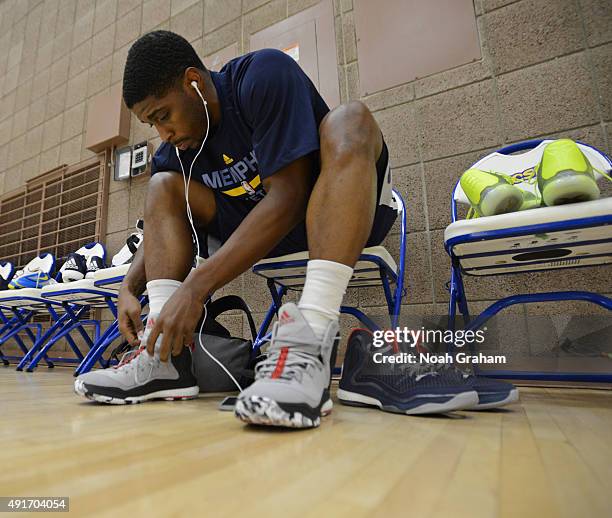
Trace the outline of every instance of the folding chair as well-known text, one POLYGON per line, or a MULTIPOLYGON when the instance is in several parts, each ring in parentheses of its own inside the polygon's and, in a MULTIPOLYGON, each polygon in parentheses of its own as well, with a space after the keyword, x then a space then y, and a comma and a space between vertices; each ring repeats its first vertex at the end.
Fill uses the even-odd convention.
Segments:
MULTIPOLYGON (((405 294, 403 289, 405 266, 406 229, 406 214, 404 201, 399 193, 394 188, 393 198, 401 227, 398 268, 390 253, 382 246, 369 247, 364 249, 355 266, 348 288, 360 288, 378 286, 382 286, 389 312, 391 328, 395 328, 399 319, 402 298, 405 294)), ((288 290, 301 291, 304 285, 309 251, 260 260, 252 269, 254 273, 265 278, 272 298, 272 303, 260 327, 253 349, 257 350, 267 338, 268 329, 274 316, 282 305, 282 299, 288 290)), ((340 309, 341 313, 349 314, 355 317, 369 329, 376 330, 380 327, 356 307, 342 306, 340 309)))
MULTIPOLYGON (((112 299, 115 295, 115 291, 98 288, 94 286, 94 279, 84 279, 76 281, 49 285, 41 289, 40 296, 44 299, 60 304, 67 313, 71 313, 70 317, 73 323, 89 323, 94 325, 94 333, 93 340, 86 340, 91 352, 102 337, 106 337, 107 330, 100 336, 100 322, 95 319, 84 321, 79 320, 80 315, 92 309, 101 308, 108 308, 116 318, 116 308, 112 299)), ((30 361, 27 370, 31 372, 35 369, 39 362, 60 338, 47 341, 30 361)), ((84 360, 83 354, 78 355, 80 363, 84 360)))
MULTIPOLYGON (((0 347, 13 338, 24 354, 27 353, 28 349, 23 342, 22 338, 19 333, 25 332, 33 344, 40 335, 42 324, 29 323, 34 313, 32 310, 24 310, 14 309, 14 311, 9 307, 0 307, 0 347), (33 335, 30 329, 37 329, 37 334, 33 335), (10 317, 5 314, 5 312, 14 312, 10 317)), ((15 268, 12 263, 5 261, 0 261, 0 285, 5 291, 15 272, 15 268)), ((4 355, 0 349, 0 360, 5 366, 9 366, 10 360, 19 361, 21 357, 4 355)))
POLYGON ((83 326, 94 326, 94 337, 99 333, 99 322, 92 320, 80 320, 87 309, 86 305, 76 308, 67 303, 62 304, 43 298, 41 294, 42 288, 24 288, 17 290, 8 290, 0 292, 0 308, 10 308, 19 322, 11 333, 17 333, 24 331, 33 341, 33 345, 20 360, 17 367, 18 371, 26 370, 31 373, 40 360, 44 359, 48 367, 52 368, 55 363, 74 363, 80 361, 83 356, 71 335, 72 331, 78 331, 88 345, 92 347, 93 343, 83 326), (49 358, 46 353, 53 344, 62 339, 66 340, 78 358, 49 358), (31 332, 32 325, 28 320, 36 313, 46 313, 51 316, 52 325, 43 333, 39 326, 36 337, 31 332), (36 359, 36 363, 30 367, 32 359, 36 359), (28 311, 24 316, 23 311, 28 311))
MULTIPOLYGON (((458 308, 463 318, 465 330, 477 331, 491 318, 503 309, 516 304, 570 300, 587 301, 612 311, 612 299, 604 295, 586 291, 567 291, 519 294, 503 298, 492 304, 473 319, 470 315, 462 275, 487 276, 590 266, 604 266, 612 263, 612 197, 585 202, 552 207, 544 207, 506 214, 462 220, 458 219, 458 203, 469 203, 458 181, 453 191, 451 202, 451 224, 446 228, 444 236, 446 250, 451 259, 449 326, 453 329, 458 308)), ((473 168, 506 173, 517 179, 535 177, 534 168, 540 160, 545 146, 551 140, 533 140, 505 147, 474 163, 473 168)), ((479 374, 498 378, 564 381, 612 382, 612 373, 534 372, 503 370, 482 370, 475 366, 479 374)), ((612 169, 612 160, 601 151, 582 143, 577 144, 596 170, 608 172, 612 169)))
MULTIPOLYGON (((13 338, 25 356, 29 350, 24 343, 20 333, 25 333, 31 341, 33 345, 40 336, 43 326, 39 323, 32 323, 31 320, 35 312, 31 310, 7 307, 0 307, 0 323, 2 324, 0 328, 0 347, 13 338), (13 315, 9 317, 4 312, 12 311, 13 315), (36 330, 36 334, 32 334, 32 329, 36 330)), ((6 366, 10 365, 10 361, 20 361, 23 357, 15 356, 6 356, 0 349, 0 361, 6 366)))
POLYGON ((67 303, 60 303, 46 299, 42 295, 42 289, 40 285, 48 283, 55 266, 55 257, 51 254, 43 253, 33 259, 20 271, 16 273, 11 282, 12 289, 0 291, 0 307, 10 309, 13 313, 15 321, 15 327, 9 332, 13 336, 17 336, 19 332, 25 332, 34 343, 29 350, 22 348, 25 354, 20 360, 17 366, 17 370, 27 369, 31 373, 40 360, 44 359, 50 369, 54 366, 53 362, 70 364, 80 361, 83 356, 71 335, 72 331, 78 331, 88 345, 92 347, 93 343, 83 326, 94 326, 94 337, 99 335, 99 322, 92 320, 80 320, 88 307, 75 307, 67 303), (49 358, 46 353, 60 339, 65 339, 78 358, 49 358), (41 326, 29 322, 35 313, 47 313, 51 318, 52 323, 48 330, 43 333, 41 326), (36 328, 37 334, 33 336, 32 327, 36 328), (16 286, 26 286, 20 288, 16 286))
MULTIPOLYGON (((44 308, 44 304, 36 303, 35 299, 39 294, 38 290, 28 291, 32 288, 38 288, 40 283, 49 278, 55 266, 55 257, 51 254, 43 253, 29 261, 22 270, 17 271, 11 262, 0 262, 0 283, 2 287, 0 294, 0 299, 4 300, 4 305, 1 305, 0 318, 4 325, 1 332, 0 345, 12 338, 16 341, 26 356, 28 351, 19 334, 24 332, 34 345, 41 335, 42 331, 42 325, 30 321, 36 313, 44 308), (14 314, 9 319, 2 310, 14 314), (15 286, 28 286, 22 290, 16 290, 15 286), (32 334, 32 329, 36 329, 36 335, 32 334), (10 285, 14 289, 8 289, 10 285), (16 293, 20 295, 16 298, 16 293)), ((4 365, 8 365, 10 360, 21 361, 23 357, 5 356, 0 354, 4 365)), ((47 366, 53 366, 46 357, 47 366)))

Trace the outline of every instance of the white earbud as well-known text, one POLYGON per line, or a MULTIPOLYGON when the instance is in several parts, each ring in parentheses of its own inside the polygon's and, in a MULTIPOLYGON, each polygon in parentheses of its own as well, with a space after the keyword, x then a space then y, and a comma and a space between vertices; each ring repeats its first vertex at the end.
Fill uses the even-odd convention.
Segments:
POLYGON ((203 98, 203 96, 200 91, 198 87, 197 83, 195 80, 190 83, 191 85, 196 91, 200 97, 205 106, 207 105, 207 101, 203 98))

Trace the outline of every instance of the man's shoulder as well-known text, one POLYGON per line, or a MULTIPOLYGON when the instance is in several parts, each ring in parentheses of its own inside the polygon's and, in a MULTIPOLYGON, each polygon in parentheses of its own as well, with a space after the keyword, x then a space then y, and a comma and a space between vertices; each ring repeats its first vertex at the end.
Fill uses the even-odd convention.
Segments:
POLYGON ((222 68, 220 72, 230 69, 236 70, 245 68, 253 68, 254 71, 264 73, 264 71, 259 68, 266 66, 274 66, 291 64, 296 62, 292 58, 280 50, 271 48, 266 48, 247 53, 231 60, 222 68), (250 65, 257 65, 253 67, 250 65))
POLYGON ((274 85, 278 85, 280 76, 285 74, 289 71, 299 68, 300 72, 299 66, 290 56, 279 50, 270 48, 266 48, 248 53, 233 59, 226 64, 220 71, 228 73, 239 93, 244 93, 245 89, 249 89, 255 84, 274 85))

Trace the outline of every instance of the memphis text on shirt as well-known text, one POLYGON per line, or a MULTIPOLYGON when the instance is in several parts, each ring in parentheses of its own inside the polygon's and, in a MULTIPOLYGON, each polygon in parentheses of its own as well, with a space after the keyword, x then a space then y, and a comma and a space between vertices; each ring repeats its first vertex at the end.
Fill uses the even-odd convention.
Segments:
POLYGON ((221 189, 224 194, 234 197, 247 197, 254 201, 260 201, 265 195, 265 194, 258 171, 258 163, 253 150, 248 155, 235 162, 232 158, 223 153, 223 160, 229 167, 216 171, 202 173, 202 182, 209 187, 213 189, 221 189), (223 189, 227 187, 231 187, 228 189, 223 189))
MULTIPOLYGON (((213 189, 220 189, 238 184, 245 181, 248 181, 258 174, 258 163, 253 150, 248 155, 235 162, 229 167, 216 171, 202 173, 202 182, 209 187, 213 189)), ((225 163, 229 163, 233 162, 230 157, 225 163)))

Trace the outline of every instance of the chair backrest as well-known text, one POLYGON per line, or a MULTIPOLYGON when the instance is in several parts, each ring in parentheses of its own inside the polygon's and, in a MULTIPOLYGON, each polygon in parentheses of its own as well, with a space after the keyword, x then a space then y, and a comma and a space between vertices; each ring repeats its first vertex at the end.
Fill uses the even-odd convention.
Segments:
MULTIPOLYGON (((471 167, 487 171, 492 171, 504 173, 512 177, 514 183, 524 190, 535 192, 535 168, 541 159, 544 149, 553 140, 534 140, 523 142, 502 148, 488 155, 474 163, 471 167)), ((594 147, 581 142, 577 142, 578 146, 590 162, 594 169, 608 172, 612 171, 612 160, 603 152, 594 147)), ((458 180, 452 193, 452 220, 456 221, 456 203, 470 204, 458 180)), ((599 178, 603 176, 596 171, 596 177, 599 178)))

